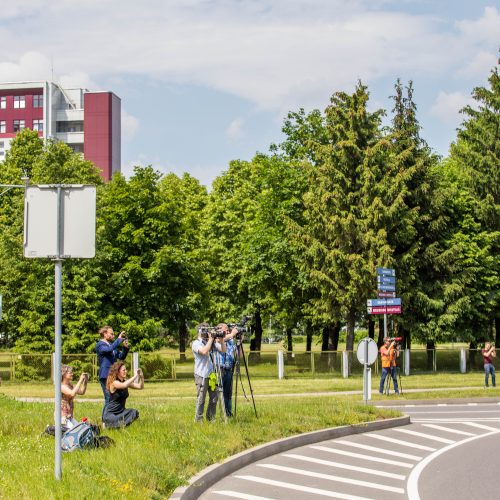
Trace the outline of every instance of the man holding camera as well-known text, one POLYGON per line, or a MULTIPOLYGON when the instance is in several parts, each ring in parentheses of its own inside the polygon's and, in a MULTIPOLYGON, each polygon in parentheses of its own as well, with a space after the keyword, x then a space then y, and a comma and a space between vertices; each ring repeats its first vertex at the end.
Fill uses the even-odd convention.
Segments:
POLYGON ((230 333, 227 324, 222 323, 216 326, 218 331, 224 335, 223 339, 226 347, 226 352, 217 352, 217 360, 221 369, 223 392, 224 398, 225 412, 228 417, 232 417, 232 387, 234 367, 237 354, 237 347, 233 340, 233 339, 238 333, 238 328, 234 326, 230 333))
POLYGON ((399 351, 397 346, 396 339, 385 337, 384 340, 384 345, 380 348, 380 352, 382 367, 382 371, 379 389, 379 393, 383 395, 386 378, 389 372, 394 384, 394 392, 399 395, 399 391, 396 374, 396 359, 399 355, 399 351))
POLYGON ((106 387, 106 383, 110 368, 117 360, 124 360, 128 354, 129 348, 128 338, 123 330, 115 341, 114 338, 114 330, 109 326, 107 325, 98 330, 101 338, 96 344, 96 351, 98 359, 99 369, 98 375, 105 400, 103 410, 103 416, 106 407, 109 401, 110 395, 106 387))
POLYGON ((491 342, 486 342, 484 349, 481 350, 483 356, 485 375, 485 387, 489 387, 489 375, 491 372, 492 386, 496 388, 495 370, 492 359, 496 357, 495 346, 489 343, 491 342))
POLYGON ((218 397, 216 384, 210 383, 211 374, 214 374, 214 367, 211 352, 213 349, 222 353, 226 353, 226 346, 222 335, 219 336, 216 332, 210 330, 208 323, 201 323, 198 327, 198 339, 192 343, 192 350, 195 358, 194 373, 195 382, 197 390, 197 397, 195 413, 195 422, 199 422, 203 421, 203 417, 205 401, 207 394, 209 399, 206 414, 207 421, 211 421, 215 420, 216 408, 218 397))

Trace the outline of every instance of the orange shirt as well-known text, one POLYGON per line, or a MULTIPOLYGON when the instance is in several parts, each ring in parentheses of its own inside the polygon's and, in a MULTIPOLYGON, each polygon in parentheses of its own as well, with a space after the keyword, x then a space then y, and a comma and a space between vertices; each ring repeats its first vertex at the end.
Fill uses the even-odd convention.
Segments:
POLYGON ((389 368, 393 366, 395 366, 394 357, 395 359, 395 351, 394 347, 386 348, 385 345, 380 348, 380 353, 382 365, 382 368, 389 368))

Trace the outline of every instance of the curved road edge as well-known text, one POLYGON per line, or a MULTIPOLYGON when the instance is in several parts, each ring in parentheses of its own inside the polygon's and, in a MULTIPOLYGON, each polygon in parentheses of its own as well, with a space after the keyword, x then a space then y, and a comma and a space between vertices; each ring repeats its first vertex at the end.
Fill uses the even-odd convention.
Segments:
POLYGON ((409 415, 395 418, 319 430, 273 441, 250 449, 229 457, 221 463, 213 464, 191 478, 187 486, 178 487, 169 498, 175 500, 195 500, 207 489, 220 480, 241 468, 264 458, 295 448, 331 439, 357 434, 401 426, 411 424, 409 415))

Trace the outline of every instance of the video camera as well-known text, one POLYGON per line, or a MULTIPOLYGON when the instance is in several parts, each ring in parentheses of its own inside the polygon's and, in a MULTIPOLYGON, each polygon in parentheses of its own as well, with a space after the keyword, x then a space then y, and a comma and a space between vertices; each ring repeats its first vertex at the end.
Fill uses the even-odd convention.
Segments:
POLYGON ((237 328, 238 332, 236 336, 239 340, 245 331, 245 326, 248 321, 251 320, 252 316, 250 315, 246 315, 244 316, 243 316, 239 323, 233 324, 228 324, 229 329, 236 328, 237 328))
POLYGON ((391 337, 387 339, 391 342, 400 343, 401 343, 403 339, 403 337, 393 337, 391 338, 391 337))

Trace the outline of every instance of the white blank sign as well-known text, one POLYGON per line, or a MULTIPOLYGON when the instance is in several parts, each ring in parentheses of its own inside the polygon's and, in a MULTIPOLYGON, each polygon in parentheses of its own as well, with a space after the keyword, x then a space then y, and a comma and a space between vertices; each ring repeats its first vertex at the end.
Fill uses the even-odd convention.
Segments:
POLYGON ((28 186, 25 190, 24 256, 30 258, 93 258, 95 253, 96 186, 72 185, 65 185, 60 187, 60 207, 58 211, 58 187, 53 185, 47 186, 28 186), (58 226, 60 230, 60 241, 58 241, 58 226))

